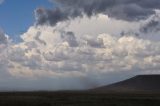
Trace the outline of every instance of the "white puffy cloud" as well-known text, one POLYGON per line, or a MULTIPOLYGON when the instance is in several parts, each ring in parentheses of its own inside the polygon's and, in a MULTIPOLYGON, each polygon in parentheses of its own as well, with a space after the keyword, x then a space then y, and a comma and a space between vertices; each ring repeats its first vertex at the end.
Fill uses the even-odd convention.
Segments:
MULTIPOLYGON (((6 43, 0 44, 0 64, 2 73, 6 74, 12 78, 28 79, 32 79, 40 81, 44 78, 47 78, 48 85, 51 85, 48 81, 53 81, 53 85, 49 88, 68 88, 75 84, 76 88, 80 88, 91 87, 117 80, 119 76, 125 76, 138 74, 155 73, 160 73, 160 43, 157 41, 142 38, 130 35, 125 35, 121 36, 117 35, 123 30, 129 31, 134 30, 134 31, 138 30, 140 23, 131 23, 120 21, 113 20, 103 15, 98 15, 100 16, 88 18, 84 17, 81 19, 76 19, 70 22, 66 22, 60 23, 55 27, 45 26, 33 26, 28 29, 28 31, 21 36, 22 42, 15 44, 10 43, 6 43), (110 27, 113 21, 112 25, 116 27, 110 27), (104 23, 107 18, 106 25, 104 23), (63 83, 68 83, 68 87, 66 84, 63 83), (57 80, 61 80, 58 83, 57 80), (55 85, 57 87, 52 87, 55 85)), ((0 36, 0 41, 5 38, 0 36)), ((43 85, 42 83, 37 85, 43 85)))
POLYGON ((75 19, 71 21, 59 23, 57 26, 59 29, 66 29, 66 30, 74 32, 77 36, 82 36, 88 34, 94 36, 96 36, 101 33, 107 33, 117 36, 119 36, 122 31, 129 32, 137 32, 139 30, 140 26, 140 24, 143 22, 129 22, 120 20, 116 20, 108 17, 107 15, 99 14, 99 15, 88 18, 87 16, 80 17, 75 19))
MULTIPOLYGON (((13 75, 20 75, 22 74, 39 76, 43 72, 42 76, 45 75, 54 76, 58 75, 63 76, 75 73, 79 76, 83 75, 86 76, 92 73, 97 73, 101 74, 110 72, 125 71, 135 71, 135 69, 139 70, 150 71, 159 69, 159 62, 157 58, 160 56, 160 43, 148 40, 141 39, 133 36, 126 36, 118 37, 103 33, 96 36, 89 35, 81 37, 77 37, 73 35, 75 40, 76 38, 76 46, 69 45, 75 41, 70 40, 66 40, 62 37, 61 32, 50 30, 53 28, 47 27, 41 27, 37 28, 32 26, 22 37, 23 38, 23 42, 14 45, 10 47, 8 51, 8 55, 9 63, 14 66, 16 71, 20 67, 21 71, 13 75), (36 37, 38 32, 39 36, 37 41, 36 37), (38 40, 43 39, 44 44, 38 40), (32 70, 30 71, 22 72, 25 70, 32 70), (150 65, 150 67, 147 66, 150 65)), ((15 72, 9 71, 13 74, 15 72)), ((62 36, 68 36, 67 34, 62 36)), ((14 70, 12 68, 8 70, 14 70)))

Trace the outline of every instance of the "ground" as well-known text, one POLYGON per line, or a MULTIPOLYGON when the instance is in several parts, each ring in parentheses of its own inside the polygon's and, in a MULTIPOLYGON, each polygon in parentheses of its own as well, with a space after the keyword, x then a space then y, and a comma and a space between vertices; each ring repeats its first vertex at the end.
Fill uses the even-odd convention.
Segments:
POLYGON ((102 93, 84 92, 79 92, 73 91, 75 92, 68 91, 64 91, 66 92, 4 92, 0 93, 0 106, 160 106, 160 94, 155 94, 157 93, 152 94, 124 93, 102 93))

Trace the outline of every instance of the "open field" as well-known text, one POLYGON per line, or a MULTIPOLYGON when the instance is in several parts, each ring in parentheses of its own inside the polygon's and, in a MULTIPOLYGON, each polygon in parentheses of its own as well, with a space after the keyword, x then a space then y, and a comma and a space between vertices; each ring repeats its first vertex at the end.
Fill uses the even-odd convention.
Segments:
POLYGON ((160 106, 160 94, 134 94, 136 93, 132 94, 113 94, 109 93, 103 94, 105 93, 78 92, 71 92, 67 91, 65 92, 9 92, 11 93, 4 92, 0 93, 0 106, 160 106))

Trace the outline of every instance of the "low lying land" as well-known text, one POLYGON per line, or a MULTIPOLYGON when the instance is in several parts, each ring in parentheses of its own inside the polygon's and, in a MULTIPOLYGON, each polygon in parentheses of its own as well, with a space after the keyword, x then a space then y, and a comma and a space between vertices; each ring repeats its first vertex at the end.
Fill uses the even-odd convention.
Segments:
POLYGON ((155 93, 154 94, 130 93, 116 93, 118 94, 112 93, 104 93, 86 92, 76 92, 67 91, 63 92, 1 92, 0 95, 0 106, 160 106, 160 92, 159 94, 155 93))

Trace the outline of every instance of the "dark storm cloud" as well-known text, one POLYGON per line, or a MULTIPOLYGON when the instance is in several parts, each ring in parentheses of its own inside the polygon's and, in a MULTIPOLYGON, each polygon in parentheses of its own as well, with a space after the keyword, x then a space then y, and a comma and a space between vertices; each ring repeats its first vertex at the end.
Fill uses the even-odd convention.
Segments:
POLYGON ((143 25, 142 26, 140 29, 141 32, 144 33, 156 32, 160 31, 160 17, 159 13, 156 13, 150 20, 143 25))
POLYGON ((160 31, 160 22, 155 20, 153 20, 151 21, 141 28, 140 31, 144 33, 153 32, 154 31, 155 32, 160 31))
POLYGON ((37 23, 35 24, 40 25, 48 24, 51 25, 55 25, 57 22, 62 21, 68 19, 67 11, 66 13, 62 10, 59 8, 58 8, 51 10, 43 8, 39 8, 35 10, 35 15, 37 23))
POLYGON ((106 14, 110 17, 111 17, 122 20, 131 21, 135 21, 147 18, 150 15, 155 13, 154 9, 159 9, 160 7, 160 1, 158 0, 50 0, 57 4, 57 6, 55 9, 51 10, 42 8, 38 8, 36 11, 37 25, 43 25, 45 24, 54 25, 58 22, 74 18, 78 16, 83 16, 81 15, 85 14, 90 17, 91 16, 99 13, 106 14))

